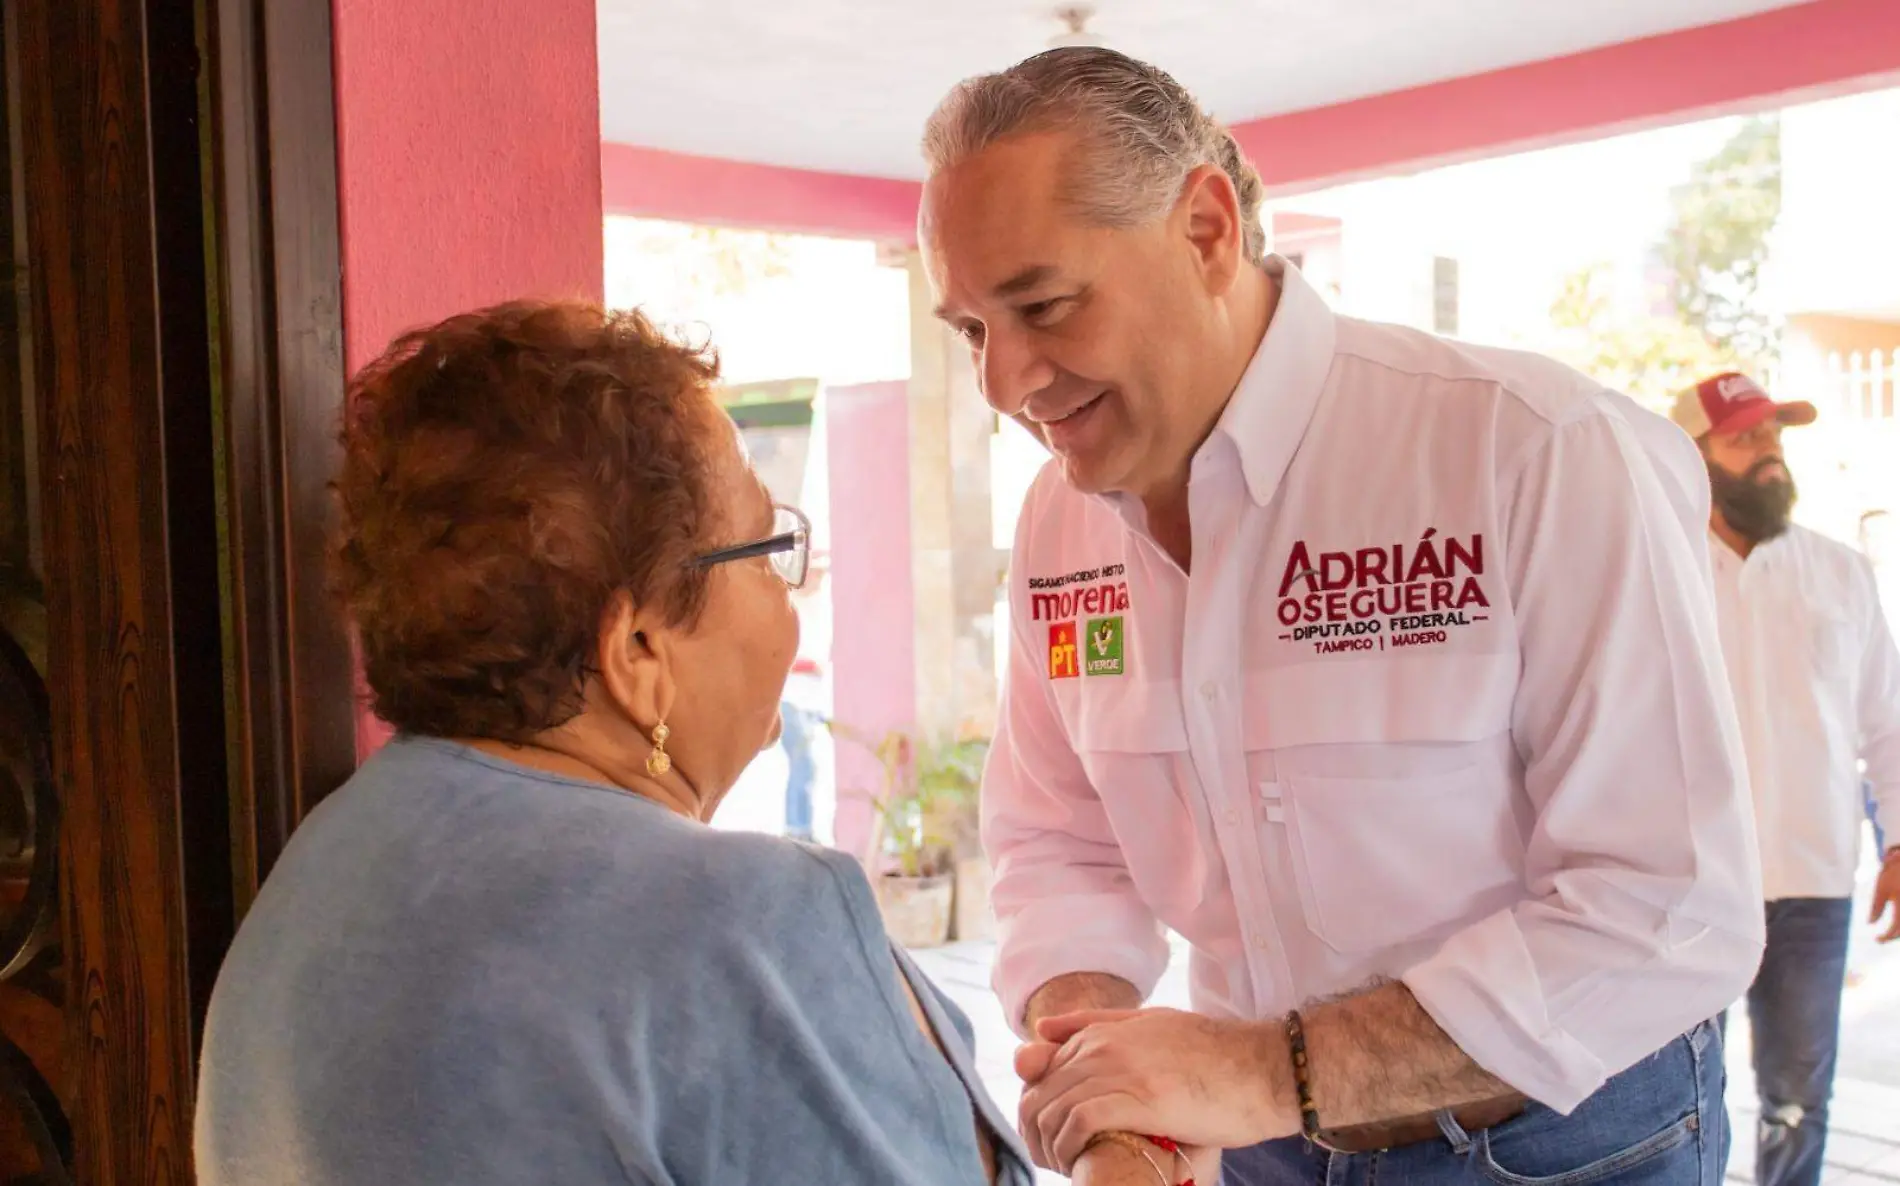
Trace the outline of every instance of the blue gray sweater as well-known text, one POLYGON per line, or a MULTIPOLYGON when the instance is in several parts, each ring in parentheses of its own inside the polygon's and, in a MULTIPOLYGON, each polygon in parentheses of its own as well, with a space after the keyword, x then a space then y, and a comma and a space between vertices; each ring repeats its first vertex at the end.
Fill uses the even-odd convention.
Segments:
MULTIPOLYGON (((712 831, 620 790, 541 774, 444 741, 402 738, 382 751, 299 828, 244 922, 215 988, 203 1048, 195 1146, 201 1180, 209 1186, 453 1186, 638 1184, 857 1183, 976 1186, 982 1179, 973 1115, 1014 1141, 974 1073, 969 1024, 898 951, 897 956, 951 1058, 946 1062, 911 1018, 867 880, 847 856, 772 838, 712 831)), ((1003 1186, 1032 1182, 1019 1146, 999 1150, 1003 1186)))

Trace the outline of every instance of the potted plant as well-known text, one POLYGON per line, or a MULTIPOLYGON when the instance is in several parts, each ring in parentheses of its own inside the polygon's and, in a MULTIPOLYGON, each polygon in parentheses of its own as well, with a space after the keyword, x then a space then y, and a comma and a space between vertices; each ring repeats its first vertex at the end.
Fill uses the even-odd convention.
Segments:
POLYGON ((973 844, 976 794, 986 743, 966 740, 940 743, 922 741, 905 731, 893 731, 872 747, 880 762, 883 786, 877 794, 865 794, 875 808, 874 827, 866 857, 888 932, 908 948, 939 946, 949 938, 956 893, 957 856, 973 844))
POLYGON ((994 936, 994 921, 990 896, 992 872, 979 837, 980 782, 989 747, 988 739, 972 737, 938 747, 927 756, 919 779, 936 783, 940 789, 934 800, 940 816, 933 830, 945 838, 950 848, 955 886, 951 938, 960 941, 988 940, 994 936))

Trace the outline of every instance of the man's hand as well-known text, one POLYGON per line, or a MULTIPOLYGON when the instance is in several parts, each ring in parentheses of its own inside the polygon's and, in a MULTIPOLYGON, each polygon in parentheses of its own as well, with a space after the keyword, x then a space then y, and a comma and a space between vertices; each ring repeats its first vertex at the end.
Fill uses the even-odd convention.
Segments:
POLYGON ((1887 915, 1886 929, 1876 940, 1882 944, 1900 940, 1900 846, 1888 850, 1872 894, 1872 907, 1869 921, 1876 926, 1882 925, 1883 915, 1887 915))
POLYGON ((1098 1133, 1116 1130, 1164 1135, 1188 1145, 1236 1148, 1301 1132, 1285 1041, 1273 1026, 1218 1020, 1172 1010, 1137 1011, 1097 1011, 1044 1019, 1035 1027, 1039 1040, 1018 1050, 1016 1069, 1027 1085, 1020 1109, 1020 1129, 1038 1164, 1066 1170, 1098 1133))

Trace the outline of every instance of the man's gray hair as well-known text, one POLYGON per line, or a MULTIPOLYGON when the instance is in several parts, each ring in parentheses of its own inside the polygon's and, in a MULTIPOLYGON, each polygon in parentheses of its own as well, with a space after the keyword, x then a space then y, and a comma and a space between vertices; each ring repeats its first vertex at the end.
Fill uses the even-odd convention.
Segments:
POLYGON ((1223 169, 1236 190, 1243 229, 1243 253, 1255 265, 1264 261, 1266 243, 1259 212, 1264 190, 1258 174, 1228 131, 1212 118, 1178 82, 1161 70, 1112 50, 1092 47, 1068 47, 1041 53, 1005 70, 964 80, 942 101, 926 125, 922 148, 932 174, 946 169, 1009 135, 1074 129, 1084 142, 1068 178, 1070 200, 1090 219, 1106 226, 1142 225, 1164 216, 1178 199, 1189 172, 1206 164, 1223 169))

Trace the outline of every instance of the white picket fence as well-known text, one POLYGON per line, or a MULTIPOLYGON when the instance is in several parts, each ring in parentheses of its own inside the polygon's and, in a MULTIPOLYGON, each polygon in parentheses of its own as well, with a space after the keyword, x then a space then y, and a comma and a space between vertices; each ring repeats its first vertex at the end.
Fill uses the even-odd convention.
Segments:
POLYGON ((1801 511, 1796 514, 1805 524, 1846 543, 1857 541, 1860 516, 1870 509, 1900 509, 1900 350, 1795 355, 1781 385, 1769 388, 1778 398, 1809 400, 1821 414, 1816 426, 1787 434, 1783 441, 1789 463, 1802 485, 1801 511))
POLYGON ((1900 421, 1900 353, 1873 352, 1829 353, 1824 360, 1821 388, 1817 393, 1824 414, 1846 420, 1891 423, 1900 421))

